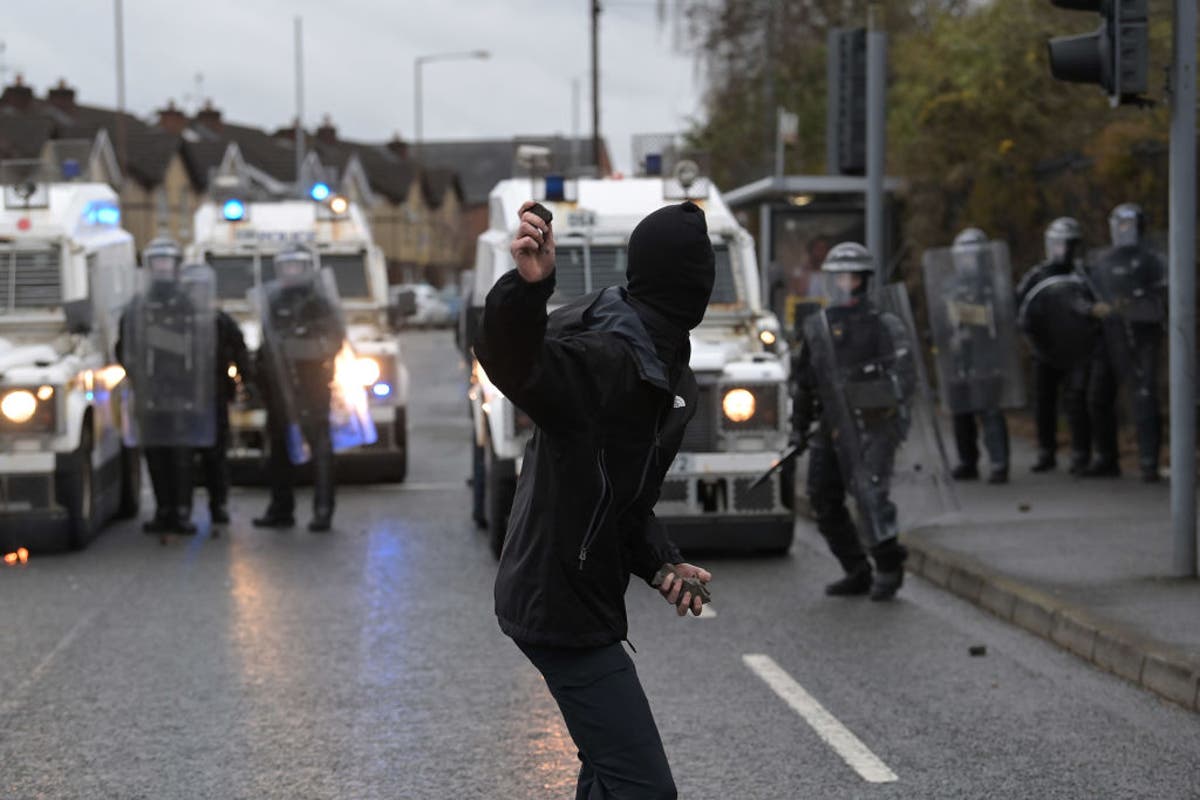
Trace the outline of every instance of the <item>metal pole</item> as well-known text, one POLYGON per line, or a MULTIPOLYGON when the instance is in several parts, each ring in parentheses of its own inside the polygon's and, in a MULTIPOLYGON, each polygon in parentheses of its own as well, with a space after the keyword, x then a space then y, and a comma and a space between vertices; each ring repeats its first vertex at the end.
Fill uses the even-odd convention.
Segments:
POLYGON ((114 0, 115 47, 116 63, 116 73, 117 113, 115 126, 117 152, 122 170, 127 170, 127 139, 124 115, 126 105, 125 88, 124 42, 123 27, 123 0, 114 0))
POLYGON ((580 132, 581 126, 580 122, 581 110, 581 80, 576 77, 571 80, 572 94, 572 129, 570 149, 571 166, 573 174, 578 168, 580 155, 580 132))
POLYGON ((775 166, 774 173, 776 177, 781 179, 784 174, 784 145, 782 133, 782 117, 784 113, 784 109, 780 107, 776 109, 775 153, 775 166))
POLYGON ((1195 0, 1175 0, 1174 25, 1174 60, 1171 79, 1169 311, 1171 506, 1174 545, 1173 560, 1174 573, 1181 577, 1197 576, 1196 483, 1195 443, 1196 439, 1195 245, 1196 197, 1196 58, 1197 12, 1195 0))
POLYGON ((305 195, 301 186, 301 174, 305 153, 304 108, 302 30, 302 18, 298 15, 295 19, 295 65, 296 87, 296 110, 295 151, 295 184, 297 193, 301 196, 305 195))
POLYGON ((758 239, 759 245, 760 293, 761 307, 766 310, 776 310, 770 308, 770 286, 769 281, 772 250, 772 209, 769 201, 764 200, 760 206, 759 233, 758 239))
POLYGON ((592 115, 592 159, 598 173, 600 169, 601 141, 600 134, 600 99, 599 76, 599 20, 601 11, 599 0, 591 0, 591 47, 592 115))
POLYGON ((764 167, 769 169, 771 161, 770 157, 774 144, 771 133, 772 122, 777 123, 774 44, 775 38, 774 32, 777 6, 776 0, 765 0, 767 7, 764 19, 764 102, 765 115, 764 167))
POLYGON ((877 279, 875 283, 876 291, 880 291, 887 277, 886 270, 884 203, 884 181, 886 146, 886 87, 887 35, 885 31, 877 30, 875 17, 876 7, 872 4, 867 40, 867 181, 866 212, 867 246, 875 260, 877 279))

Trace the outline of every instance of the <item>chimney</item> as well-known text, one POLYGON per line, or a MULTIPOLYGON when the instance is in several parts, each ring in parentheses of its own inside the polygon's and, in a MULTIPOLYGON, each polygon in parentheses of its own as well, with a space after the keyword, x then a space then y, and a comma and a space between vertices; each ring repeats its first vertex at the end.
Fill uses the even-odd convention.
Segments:
POLYGON ((75 110, 75 101, 76 91, 66 83, 65 79, 60 79, 57 85, 49 90, 47 94, 47 99, 50 104, 56 108, 65 112, 71 112, 75 110))
POLYGON ((223 130, 223 125, 221 112, 212 105, 211 99, 205 101, 205 105, 195 115, 195 122, 206 127, 215 132, 219 132, 223 130))
POLYGON ((409 154, 409 148, 407 143, 400 136, 397 132, 390 141, 386 145, 387 149, 401 159, 407 159, 409 154))
POLYGON ((337 130, 328 114, 323 117, 321 125, 317 129, 316 134, 316 138, 321 142, 328 145, 333 145, 337 143, 337 130))
POLYGON ((10 107, 20 111, 26 111, 30 109, 34 99, 33 91, 31 87, 25 85, 22 74, 17 74, 12 84, 5 87, 3 92, 0 96, 0 107, 10 107))
POLYGON ((181 135, 187 127, 188 121, 186 116, 183 111, 176 106, 172 99, 166 107, 158 110, 158 125, 166 132, 173 135, 181 135))

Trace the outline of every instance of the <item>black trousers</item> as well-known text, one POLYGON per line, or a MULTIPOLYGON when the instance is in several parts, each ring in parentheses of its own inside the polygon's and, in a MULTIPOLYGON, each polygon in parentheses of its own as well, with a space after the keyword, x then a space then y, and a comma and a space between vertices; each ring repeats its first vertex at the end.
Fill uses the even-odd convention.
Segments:
MULTIPOLYGON (((328 415, 301 424, 301 430, 310 447, 313 470, 313 511, 315 516, 332 515, 335 503, 335 489, 333 469, 333 453, 328 415)), ((268 466, 270 474, 270 495, 269 514, 288 516, 293 514, 295 506, 294 489, 294 467, 288 455, 287 440, 287 427, 278 414, 268 420, 270 439, 268 466)))
POLYGON ((995 409, 977 413, 961 413, 953 415, 953 430, 960 463, 966 466, 977 466, 980 455, 978 440, 979 427, 982 427, 984 444, 988 454, 991 468, 996 471, 1007 471, 1009 467, 1009 438, 1006 420, 1002 411, 995 409), (979 425, 975 422, 978 415, 979 425))
POLYGON ((541 673, 562 714, 576 747, 581 764, 575 800, 603 800, 610 797, 628 800, 675 800, 677 793, 658 730, 632 661, 620 643, 594 648, 563 648, 538 646, 517 642, 518 647, 541 673))
POLYGON ((193 488, 192 449, 184 447, 145 447, 143 451, 155 496, 156 508, 155 517, 161 519, 173 519, 187 520, 191 517, 193 488))
POLYGON ((1088 406, 1092 421, 1096 453, 1098 459, 1116 461, 1118 457, 1118 424, 1116 407, 1118 386, 1124 382, 1129 388, 1138 446, 1140 466, 1144 469, 1157 469, 1161 449, 1162 425, 1159 401, 1158 376, 1163 330, 1159 324, 1134 323, 1108 331, 1104 342, 1096 349, 1088 389, 1088 406))
POLYGON ((227 505, 231 480, 227 454, 230 437, 230 428, 228 408, 220 401, 217 409, 216 440, 213 447, 199 449, 204 484, 208 495, 210 509, 224 509, 227 505))
POLYGON ((1039 453, 1052 457, 1056 454, 1059 404, 1060 392, 1069 430, 1071 457, 1074 462, 1085 464, 1090 457, 1092 442, 1092 432, 1087 406, 1087 386, 1090 364, 1084 363, 1070 370, 1063 370, 1034 359, 1035 398, 1035 413, 1039 453))
MULTIPOLYGON (((845 571, 849 573, 869 564, 864 546, 846 504, 846 490, 839 463, 829 433, 822 428, 811 440, 808 454, 807 493, 818 530, 845 571)), ((871 548, 871 554, 879 571, 890 572, 900 569, 905 553, 896 540, 897 518, 896 507, 890 497, 888 480, 882 480, 872 485, 873 489, 864 500, 873 508, 860 508, 860 514, 880 538, 871 548)), ((881 455, 880 471, 890 473, 891 463, 881 455)))

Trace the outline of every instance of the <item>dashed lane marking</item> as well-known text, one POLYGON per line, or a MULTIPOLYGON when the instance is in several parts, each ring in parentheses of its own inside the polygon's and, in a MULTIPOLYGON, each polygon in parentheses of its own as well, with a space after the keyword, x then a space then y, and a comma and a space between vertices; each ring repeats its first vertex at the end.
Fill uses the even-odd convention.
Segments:
POLYGON ((866 781, 873 783, 885 783, 898 781, 898 776, 871 751, 857 737, 799 685, 792 677, 767 655, 759 654, 744 654, 743 660, 747 667, 757 675, 781 698, 808 723, 823 741, 827 744, 852 768, 866 781))

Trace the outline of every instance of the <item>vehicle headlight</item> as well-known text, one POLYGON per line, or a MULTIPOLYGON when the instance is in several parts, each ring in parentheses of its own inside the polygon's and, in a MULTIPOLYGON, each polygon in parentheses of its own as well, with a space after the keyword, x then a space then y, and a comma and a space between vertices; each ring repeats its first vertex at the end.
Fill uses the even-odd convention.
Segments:
POLYGON ((378 382, 382 374, 380 364, 376 359, 369 357, 359 357, 355 363, 355 374, 359 383, 367 388, 378 382))
POLYGON ((37 408, 38 401, 32 392, 23 389, 8 392, 0 402, 0 411, 6 419, 14 423, 23 424, 33 418, 37 408))
POLYGON ((727 391, 723 398, 722 407, 725 415, 731 422, 740 423, 748 421, 755 415, 757 403, 754 394, 747 389, 737 388, 727 391))
POLYGON ((777 342, 777 336, 773 331, 765 329, 759 332, 759 338, 764 346, 771 347, 777 342))

